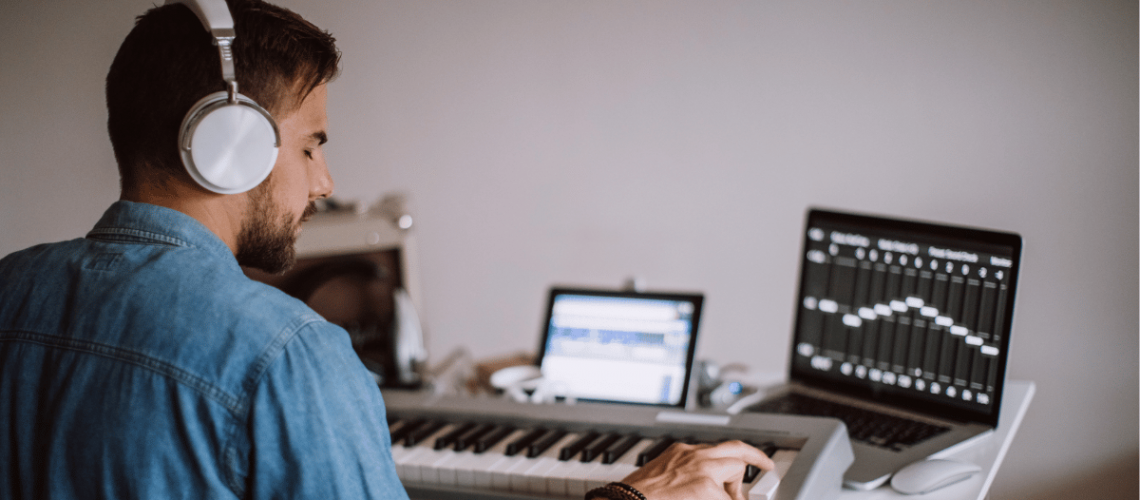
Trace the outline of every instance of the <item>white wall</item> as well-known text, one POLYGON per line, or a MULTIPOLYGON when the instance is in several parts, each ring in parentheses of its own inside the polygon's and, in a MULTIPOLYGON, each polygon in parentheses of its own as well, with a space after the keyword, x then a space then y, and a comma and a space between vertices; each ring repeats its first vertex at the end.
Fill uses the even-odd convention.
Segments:
MULTIPOLYGON (((387 190, 405 190, 414 197, 430 348, 437 357, 462 344, 481 357, 534 348, 545 287, 553 283, 613 286, 634 273, 652 287, 704 291, 708 301, 699 356, 782 371, 786 361, 802 211, 813 204, 1018 231, 1026 241, 1009 376, 1038 382, 1038 394, 994 486, 992 498, 1137 498, 1138 428, 1138 193, 1137 4, 1123 1, 886 2, 517 0, 323 2, 288 0, 283 2, 337 35, 344 53, 343 75, 330 92, 331 142, 326 146, 341 196, 371 201, 387 190)), ((80 236, 117 195, 117 177, 106 133, 101 83, 118 44, 150 0, 0 2, 0 200, 0 255, 38 242, 80 236)))

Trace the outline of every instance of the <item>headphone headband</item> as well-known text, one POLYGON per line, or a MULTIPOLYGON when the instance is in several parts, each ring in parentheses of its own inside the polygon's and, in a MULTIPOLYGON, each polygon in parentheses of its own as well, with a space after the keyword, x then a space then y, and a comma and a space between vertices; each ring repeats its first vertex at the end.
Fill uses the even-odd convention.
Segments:
MULTIPOLYGON (((209 1, 203 4, 195 0, 166 0, 165 5, 181 4, 186 6, 199 18, 205 29, 214 37, 214 44, 218 46, 224 79, 231 88, 236 85, 236 80, 233 61, 232 44, 236 36, 233 20, 227 4, 223 1, 209 1)), ((237 92, 236 87, 234 87, 233 94, 237 92)))
POLYGON ((214 93, 201 99, 186 115, 180 129, 178 145, 183 163, 191 177, 205 189, 222 194, 234 194, 247 191, 264 181, 274 166, 280 144, 280 135, 276 124, 271 115, 254 101, 238 93, 232 46, 236 35, 232 16, 224 0, 166 0, 164 5, 181 4, 189 8, 199 19, 218 47, 223 79, 226 84, 226 91, 214 93))

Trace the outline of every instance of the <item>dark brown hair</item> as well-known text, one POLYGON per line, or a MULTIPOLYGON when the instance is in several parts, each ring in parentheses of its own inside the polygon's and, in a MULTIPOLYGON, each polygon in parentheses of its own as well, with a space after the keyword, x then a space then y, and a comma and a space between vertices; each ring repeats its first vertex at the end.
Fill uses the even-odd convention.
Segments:
MULTIPOLYGON (((155 7, 137 18, 135 26, 123 42, 111 66, 106 82, 109 134, 120 171, 123 190, 133 189, 140 182, 163 182, 172 178, 190 179, 181 162, 177 146, 179 128, 185 115, 198 100, 211 93, 225 89, 217 50, 210 35, 195 15, 183 4, 155 7)), ((228 0, 236 34, 234 44, 235 72, 241 93, 254 100, 274 116, 282 116, 293 111, 314 88, 337 77, 340 54, 333 37, 291 11, 257 0, 228 0)))

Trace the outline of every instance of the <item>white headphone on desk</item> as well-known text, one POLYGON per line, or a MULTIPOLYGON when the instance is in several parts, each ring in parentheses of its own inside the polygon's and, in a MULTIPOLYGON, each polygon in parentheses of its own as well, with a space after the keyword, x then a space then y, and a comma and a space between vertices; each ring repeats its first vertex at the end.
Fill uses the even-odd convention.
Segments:
POLYGON ((540 366, 522 365, 503 368, 493 373, 490 378, 490 383, 495 389, 502 390, 505 396, 517 402, 524 403, 528 402, 539 404, 555 402, 561 396, 567 404, 575 404, 577 399, 565 382, 544 378, 540 366))
POLYGON ((261 183, 270 173, 275 163, 280 145, 280 136, 276 123, 270 114, 253 100, 239 93, 234 70, 232 46, 235 36, 233 19, 224 0, 208 0, 200 3, 196 0, 167 0, 165 4, 184 4, 193 11, 213 37, 221 58, 222 74, 228 89, 207 95, 197 102, 186 115, 180 128, 178 145, 183 164, 192 178, 206 189, 219 194, 235 194, 247 191, 261 183))

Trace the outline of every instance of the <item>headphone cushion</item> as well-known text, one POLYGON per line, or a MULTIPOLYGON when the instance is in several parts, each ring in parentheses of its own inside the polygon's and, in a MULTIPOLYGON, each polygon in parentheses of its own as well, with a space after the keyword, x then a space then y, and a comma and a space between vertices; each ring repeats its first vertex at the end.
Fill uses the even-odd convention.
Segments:
POLYGON ((187 116, 189 128, 183 131, 189 135, 184 145, 190 148, 183 150, 183 159, 189 174, 206 189, 223 194, 233 194, 248 191, 262 182, 270 174, 278 154, 276 127, 263 112, 244 102, 228 103, 223 99, 219 105, 216 101, 198 109, 187 116))

